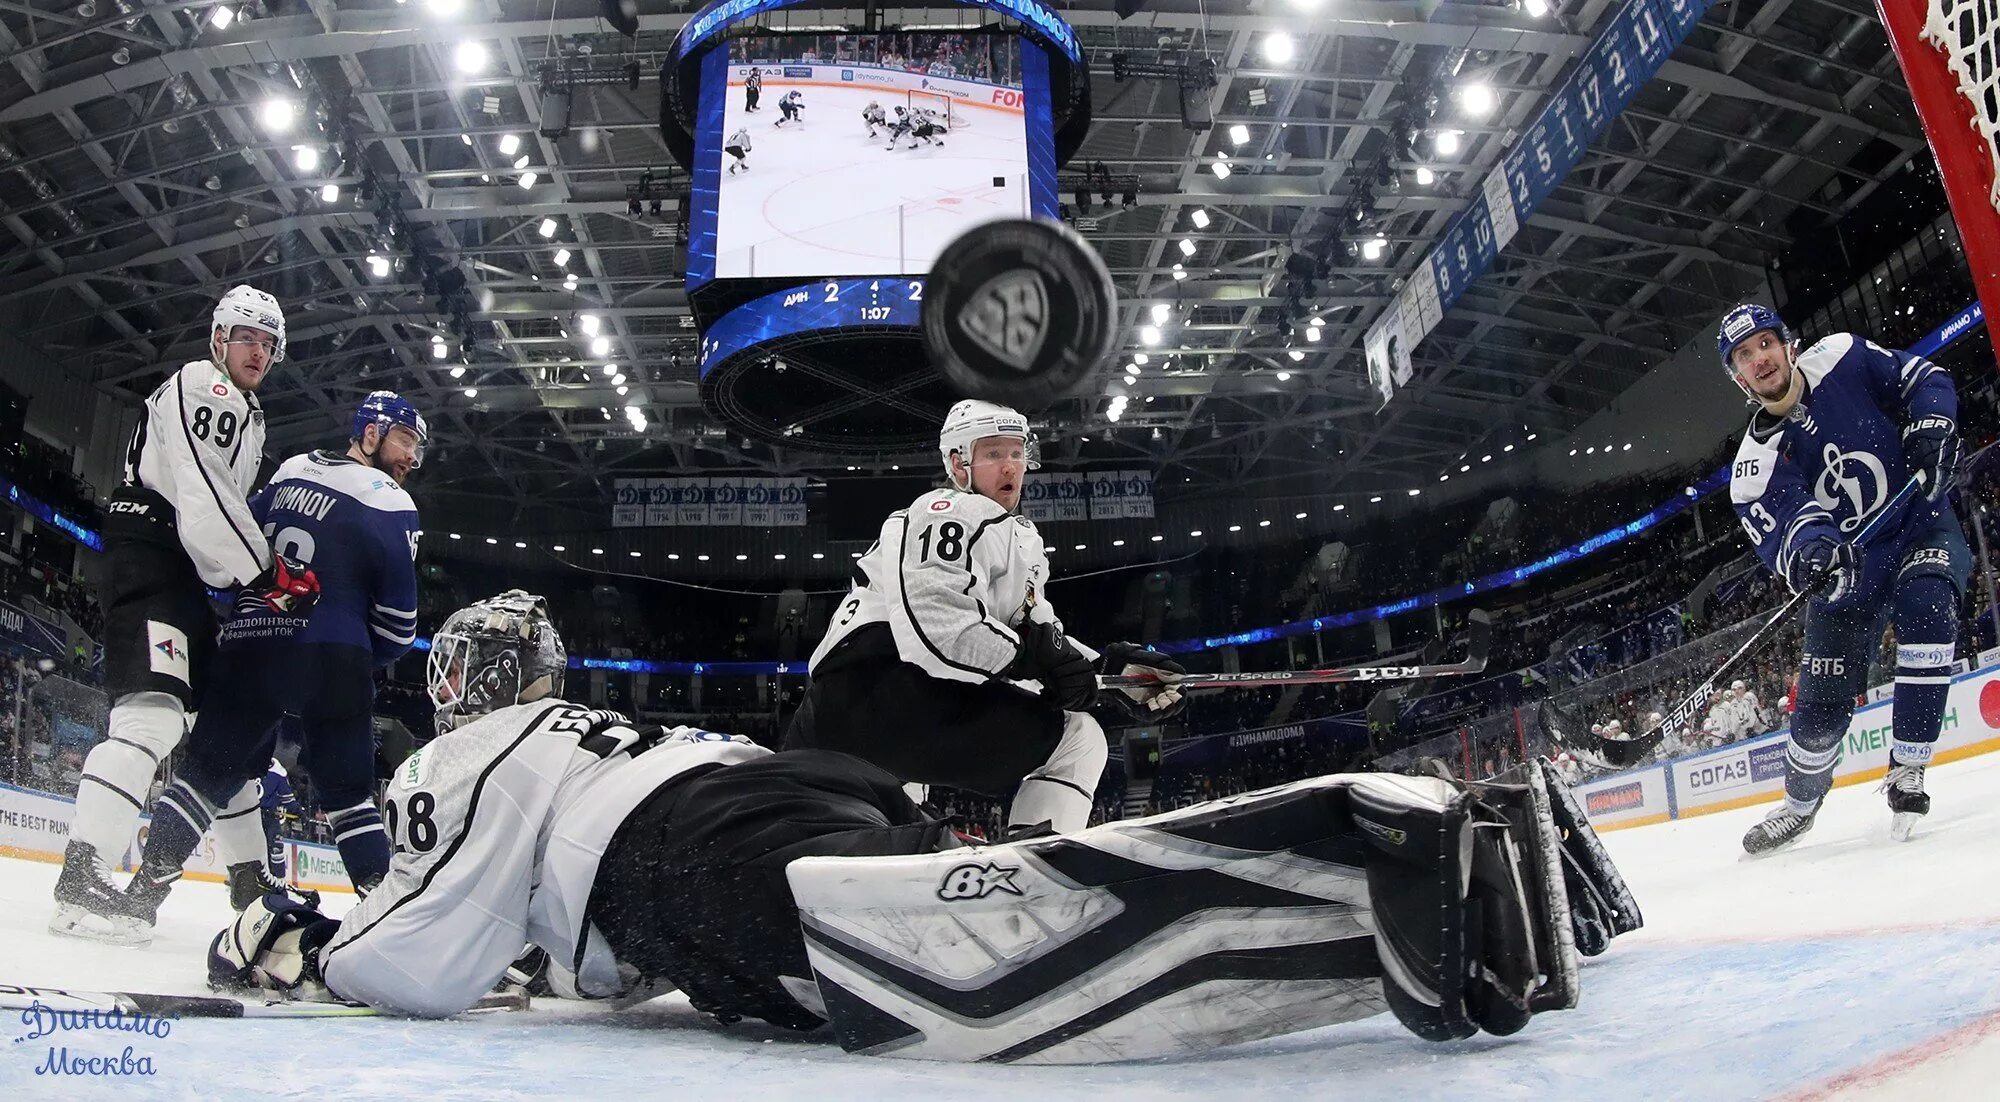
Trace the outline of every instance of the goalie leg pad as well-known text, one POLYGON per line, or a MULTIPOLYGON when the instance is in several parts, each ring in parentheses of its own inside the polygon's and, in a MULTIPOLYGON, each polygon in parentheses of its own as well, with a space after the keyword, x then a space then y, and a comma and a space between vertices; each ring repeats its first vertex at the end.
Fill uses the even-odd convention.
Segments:
POLYGON ((1613 937, 1640 929, 1644 919, 1633 894, 1616 868, 1571 789, 1539 759, 1533 763, 1548 797, 1551 820, 1559 839, 1575 940, 1580 954, 1593 957, 1603 952, 1613 937))

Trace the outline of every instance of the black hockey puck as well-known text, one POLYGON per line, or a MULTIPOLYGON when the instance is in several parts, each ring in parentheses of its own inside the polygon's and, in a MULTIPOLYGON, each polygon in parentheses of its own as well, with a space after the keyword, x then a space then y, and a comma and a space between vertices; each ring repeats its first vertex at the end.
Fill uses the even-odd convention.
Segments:
POLYGON ((1039 411, 1075 390, 1110 352, 1115 334, 1115 292, 1106 266, 1082 237, 1056 221, 1009 220, 978 225, 949 244, 936 261, 925 287, 922 320, 927 351, 947 381, 966 397, 998 402, 1026 411, 1039 411))

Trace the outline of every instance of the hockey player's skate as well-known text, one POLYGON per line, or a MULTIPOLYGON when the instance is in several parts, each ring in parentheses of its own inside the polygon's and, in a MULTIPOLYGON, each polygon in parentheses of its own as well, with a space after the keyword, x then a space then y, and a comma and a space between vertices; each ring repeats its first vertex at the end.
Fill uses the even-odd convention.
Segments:
POLYGON ((1749 856, 1762 856, 1788 847, 1812 827, 1817 810, 1801 815, 1786 804, 1782 804, 1764 819, 1750 829, 1743 837, 1742 846, 1749 856))
POLYGON ((90 844, 71 841, 66 848, 64 865, 55 888, 56 909, 48 928, 52 933, 135 947, 149 944, 152 939, 151 921, 142 921, 142 915, 113 880, 113 871, 90 844))
POLYGON ((1930 807, 1930 798, 1924 788, 1925 765, 1891 765, 1883 785, 1892 814, 1891 837, 1897 841, 1908 841, 1920 818, 1928 814, 1930 807))
POLYGON ((316 910, 321 902, 318 891, 297 888, 273 879, 268 873, 266 865, 260 861, 248 861, 228 866, 227 873, 231 907, 240 913, 258 899, 268 894, 278 893, 316 910))

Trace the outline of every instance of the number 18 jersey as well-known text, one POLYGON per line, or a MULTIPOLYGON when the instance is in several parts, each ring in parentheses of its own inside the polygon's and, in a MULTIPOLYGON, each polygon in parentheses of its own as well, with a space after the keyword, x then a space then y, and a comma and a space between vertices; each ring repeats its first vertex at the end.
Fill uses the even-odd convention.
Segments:
POLYGON ((868 625, 888 624, 900 658, 935 677, 973 683, 986 682, 1013 661, 1020 643, 1016 628, 1027 620, 1059 622, 1045 592, 1049 571, 1044 541, 1033 523, 982 495, 947 488, 928 492, 884 521, 878 540, 856 563, 848 596, 842 602, 811 660, 816 669, 841 641, 868 625))

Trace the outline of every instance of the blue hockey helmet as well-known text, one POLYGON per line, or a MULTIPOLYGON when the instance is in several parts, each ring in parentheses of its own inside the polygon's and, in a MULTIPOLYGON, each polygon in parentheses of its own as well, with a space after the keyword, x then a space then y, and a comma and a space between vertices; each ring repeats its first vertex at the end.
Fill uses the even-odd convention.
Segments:
POLYGON ((1723 366, 1733 374, 1732 354, 1737 347, 1757 332, 1769 330, 1775 332, 1782 343, 1791 344, 1794 338, 1788 327, 1774 310, 1761 304, 1747 303, 1732 308, 1721 320, 1717 336, 1717 347, 1723 366))
POLYGON ((362 438, 367 427, 372 424, 378 426, 379 434, 384 435, 393 427, 399 426, 411 430, 418 439, 411 468, 420 468, 428 438, 427 422, 411 402, 392 391, 378 390, 367 395, 355 412, 350 439, 358 440, 362 438))

